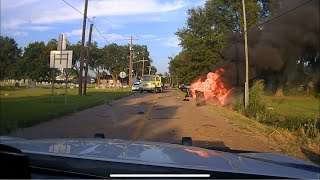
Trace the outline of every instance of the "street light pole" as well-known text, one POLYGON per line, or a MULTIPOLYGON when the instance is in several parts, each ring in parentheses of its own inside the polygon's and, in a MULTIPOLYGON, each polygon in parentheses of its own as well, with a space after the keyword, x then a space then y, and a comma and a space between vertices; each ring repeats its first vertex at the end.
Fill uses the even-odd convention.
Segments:
POLYGON ((244 46, 245 50, 245 57, 246 69, 245 74, 246 72, 245 89, 245 108, 247 108, 249 104, 249 85, 248 70, 249 66, 248 68, 248 47, 247 32, 246 15, 245 6, 245 2, 246 1, 242 0, 243 13, 244 29, 244 38, 245 42, 244 46))

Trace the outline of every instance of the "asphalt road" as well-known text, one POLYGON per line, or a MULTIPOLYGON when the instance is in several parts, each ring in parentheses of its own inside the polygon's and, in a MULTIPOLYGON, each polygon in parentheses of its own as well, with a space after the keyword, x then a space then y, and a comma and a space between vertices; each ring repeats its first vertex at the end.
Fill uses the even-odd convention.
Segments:
POLYGON ((168 90, 163 93, 137 93, 131 96, 76 113, 46 122, 28 128, 20 129, 10 135, 27 138, 47 138, 70 137, 93 137, 94 133, 100 132, 105 134, 106 138, 116 138, 130 140, 139 140, 154 141, 170 143, 180 143, 183 136, 191 136, 195 146, 203 146, 228 147, 233 149, 258 151, 263 152, 275 152, 274 148, 262 142, 234 125, 225 118, 218 115, 211 111, 205 106, 196 106, 195 100, 184 101, 182 96, 174 90, 168 90))

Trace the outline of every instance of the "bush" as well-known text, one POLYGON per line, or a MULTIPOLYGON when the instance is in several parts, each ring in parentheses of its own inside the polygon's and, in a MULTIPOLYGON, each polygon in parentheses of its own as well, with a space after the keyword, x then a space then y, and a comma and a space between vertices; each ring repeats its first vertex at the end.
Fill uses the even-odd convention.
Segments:
POLYGON ((300 114, 300 115, 291 116, 287 116, 287 121, 286 119, 284 126, 283 124, 283 128, 285 128, 291 131, 294 131, 303 132, 307 137, 314 138, 320 133, 320 120, 310 117, 309 116, 300 114))
POLYGON ((240 101, 237 101, 233 106, 233 110, 237 112, 243 113, 244 111, 244 103, 243 96, 242 96, 240 101))
POLYGON ((259 122, 265 124, 276 127, 281 127, 283 123, 285 120, 286 119, 277 112, 275 111, 269 111, 264 114, 264 115, 260 117, 259 122))
POLYGON ((264 115, 266 111, 266 106, 264 102, 263 102, 264 86, 263 80, 258 80, 254 82, 253 86, 250 91, 249 96, 249 104, 247 108, 246 108, 244 112, 247 117, 254 118, 258 119, 257 118, 264 115))
POLYGON ((259 118, 259 122, 268 125, 278 128, 284 128, 288 130, 293 132, 297 132, 299 135, 303 135, 308 137, 311 138, 315 138, 319 135, 320 131, 320 120, 310 117, 309 116, 300 114, 301 115, 289 116, 281 115, 281 114, 275 111, 268 111, 270 112, 266 112, 263 116, 259 118))

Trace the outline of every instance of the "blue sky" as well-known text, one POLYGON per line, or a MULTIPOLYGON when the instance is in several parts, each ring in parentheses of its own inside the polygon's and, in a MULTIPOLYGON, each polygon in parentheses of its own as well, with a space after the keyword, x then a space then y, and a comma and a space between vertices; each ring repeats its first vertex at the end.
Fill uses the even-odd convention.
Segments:
MULTIPOLYGON (((177 55, 180 51, 179 40, 174 34, 178 29, 184 27, 187 19, 187 9, 204 4, 205 0, 196 1, 188 0, 89 0, 88 11, 88 16, 90 19, 95 16, 94 22, 96 26, 104 36, 111 43, 126 44, 130 41, 126 40, 131 35, 139 40, 134 41, 134 44, 147 45, 152 59, 153 59, 153 65, 157 67, 159 73, 163 73, 168 71, 168 56, 177 55)), ((21 47, 24 47, 31 42, 38 41, 48 42, 50 39, 57 38, 60 33, 66 33, 69 41, 75 43, 81 39, 82 19, 84 17, 61 0, 1 0, 1 35, 14 38, 21 47)), ((98 42, 98 45, 101 47, 109 43, 95 30, 93 32, 93 40, 98 42)), ((84 7, 84 0, 65 0, 83 13, 84 7)), ((86 37, 88 35, 89 23, 87 23, 86 37)))

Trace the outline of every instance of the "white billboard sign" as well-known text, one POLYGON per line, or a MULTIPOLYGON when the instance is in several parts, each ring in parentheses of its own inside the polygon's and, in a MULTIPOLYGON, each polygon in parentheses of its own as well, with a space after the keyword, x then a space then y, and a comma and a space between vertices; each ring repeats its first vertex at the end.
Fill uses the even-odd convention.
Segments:
POLYGON ((72 68, 72 57, 73 51, 71 50, 63 50, 61 55, 61 51, 55 50, 50 52, 50 68, 72 68))

